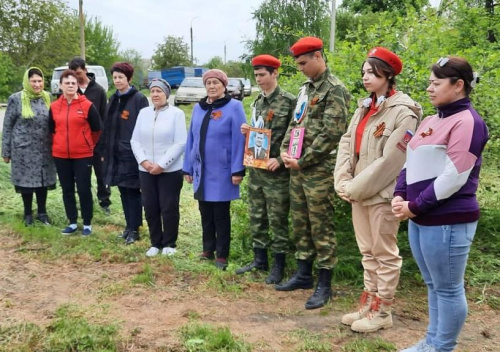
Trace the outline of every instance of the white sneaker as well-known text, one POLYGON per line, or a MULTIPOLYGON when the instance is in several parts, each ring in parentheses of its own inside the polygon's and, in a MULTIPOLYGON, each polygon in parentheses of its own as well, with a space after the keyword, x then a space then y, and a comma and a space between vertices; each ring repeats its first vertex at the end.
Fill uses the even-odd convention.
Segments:
POLYGON ((163 247, 162 254, 165 255, 170 256, 174 255, 177 251, 176 248, 169 247, 165 247, 164 249, 163 247))
POLYGON ((150 247, 150 249, 146 252, 146 256, 151 257, 158 255, 160 250, 158 248, 154 247, 150 247))

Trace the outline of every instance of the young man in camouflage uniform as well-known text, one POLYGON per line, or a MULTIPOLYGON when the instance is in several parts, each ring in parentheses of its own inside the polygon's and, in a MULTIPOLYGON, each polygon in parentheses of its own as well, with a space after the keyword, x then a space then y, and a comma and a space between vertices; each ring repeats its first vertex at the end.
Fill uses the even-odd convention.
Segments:
POLYGON ((350 95, 343 83, 331 74, 323 56, 323 43, 319 38, 305 37, 296 42, 290 49, 300 71, 310 79, 301 88, 293 118, 281 147, 281 155, 286 167, 291 169, 290 195, 293 230, 296 248, 296 257, 298 264, 298 270, 288 282, 275 286, 278 291, 290 291, 298 289, 309 289, 315 286, 312 274, 314 260, 317 259, 319 277, 315 292, 304 305, 307 310, 321 307, 328 302, 332 295, 331 286, 332 270, 336 264, 336 241, 333 224, 334 210, 333 200, 335 195, 333 176, 337 145, 346 128, 350 95), (305 129, 300 158, 295 158, 288 154, 291 130, 296 127, 305 129))
MULTIPOLYGON (((268 271, 268 258, 267 249, 271 249, 274 255, 274 260, 270 275, 264 280, 268 284, 276 284, 282 281, 285 264, 285 257, 290 248, 288 224, 289 202, 289 170, 285 168, 280 153, 280 147, 293 114, 295 106, 295 97, 279 88, 277 79, 280 60, 270 55, 258 55, 252 61, 255 78, 262 91, 258 96, 253 105, 252 120, 252 127, 271 129, 270 157, 266 169, 249 168, 248 190, 250 221, 250 227, 253 239, 254 259, 252 263, 236 270, 237 275, 253 270, 268 271), (269 231, 274 235, 272 240, 269 231)), ((245 134, 249 132, 249 124, 242 124, 241 131, 245 134)))

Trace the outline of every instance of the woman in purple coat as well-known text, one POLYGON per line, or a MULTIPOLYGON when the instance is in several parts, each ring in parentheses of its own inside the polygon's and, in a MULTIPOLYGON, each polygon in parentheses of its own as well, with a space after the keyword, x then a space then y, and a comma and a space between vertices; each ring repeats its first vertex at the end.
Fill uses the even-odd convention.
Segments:
POLYGON ((213 259, 216 251, 216 267, 222 270, 226 270, 229 253, 231 228, 230 213, 230 201, 239 198, 239 187, 244 175, 243 159, 245 138, 240 132, 240 125, 246 122, 245 114, 241 102, 231 98, 226 90, 228 79, 224 71, 213 69, 206 72, 203 76, 203 82, 207 91, 207 96, 194 107, 186 145, 183 169, 186 181, 193 184, 194 196, 199 202, 199 209, 201 214, 203 234, 203 248, 202 259, 213 259))

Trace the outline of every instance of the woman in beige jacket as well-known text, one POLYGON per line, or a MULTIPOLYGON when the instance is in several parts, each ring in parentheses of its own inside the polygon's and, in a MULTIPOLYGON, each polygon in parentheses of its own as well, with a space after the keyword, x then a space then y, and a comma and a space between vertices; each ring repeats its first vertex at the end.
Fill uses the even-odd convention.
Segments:
POLYGON ((362 255, 362 262, 364 269, 364 290, 359 311, 344 315, 341 322, 351 326, 352 330, 360 332, 372 332, 384 328, 392 327, 391 306, 399 279, 402 261, 397 244, 397 234, 400 220, 392 214, 391 201, 397 177, 405 161, 407 144, 415 132, 418 122, 422 115, 421 107, 407 95, 395 89, 395 76, 402 71, 402 62, 398 56, 385 48, 377 47, 369 52, 361 71, 364 86, 370 94, 369 98, 361 99, 347 131, 341 138, 334 175, 335 181, 335 190, 342 199, 352 204, 352 217, 357 244, 362 255))

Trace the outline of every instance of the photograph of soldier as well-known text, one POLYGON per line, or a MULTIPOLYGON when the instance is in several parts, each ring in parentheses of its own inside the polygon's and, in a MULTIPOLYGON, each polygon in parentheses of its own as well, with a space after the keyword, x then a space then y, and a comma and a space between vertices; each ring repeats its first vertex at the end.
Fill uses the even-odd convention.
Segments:
POLYGON ((308 79, 302 86, 298 97, 294 116, 281 147, 281 154, 286 168, 290 169, 290 197, 293 232, 296 249, 295 257, 298 264, 298 270, 289 281, 275 286, 278 291, 291 291, 299 289, 309 289, 314 287, 313 264, 315 260, 319 276, 316 288, 305 304, 305 309, 313 309, 322 307, 329 301, 332 295, 331 285, 332 271, 337 262, 337 246, 333 223, 334 211, 334 191, 333 172, 335 166, 336 150, 340 139, 346 129, 350 95, 342 82, 331 74, 324 57, 322 40, 314 37, 305 37, 297 41, 290 49, 298 68, 308 79), (303 127, 305 131, 300 158, 296 159, 290 156, 288 152, 292 130, 303 127))
POLYGON ((254 146, 248 148, 248 149, 251 153, 254 159, 266 159, 267 155, 267 144, 263 143, 266 142, 266 138, 264 133, 256 132, 251 132, 251 135, 250 140, 254 139, 254 146), (252 139, 252 135, 253 133, 253 137, 252 139))
MULTIPOLYGON (((254 260, 249 264, 236 270, 237 275, 254 270, 265 271, 269 270, 268 257, 268 249, 273 253, 274 260, 270 273, 264 281, 268 284, 277 284, 282 281, 284 272, 286 255, 290 250, 291 243, 289 237, 288 217, 290 205, 289 200, 289 170, 284 167, 284 163, 280 155, 280 147, 293 114, 296 104, 294 96, 281 89, 278 83, 278 69, 281 64, 280 60, 270 55, 260 55, 253 58, 252 63, 255 79, 261 90, 253 104, 252 119, 252 127, 245 123, 241 127, 241 133, 246 134, 250 133, 251 127, 270 129, 271 135, 267 148, 269 158, 265 169, 255 168, 249 168, 248 190, 250 228, 253 242, 254 260)), ((260 134, 256 133, 256 137, 260 134)))

